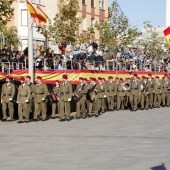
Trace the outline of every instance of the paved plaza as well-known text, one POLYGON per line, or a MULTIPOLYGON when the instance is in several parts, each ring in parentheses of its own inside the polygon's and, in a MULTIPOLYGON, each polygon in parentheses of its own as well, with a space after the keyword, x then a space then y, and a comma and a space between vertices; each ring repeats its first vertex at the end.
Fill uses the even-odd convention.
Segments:
POLYGON ((147 170, 151 169, 156 170, 170 170, 170 108, 161 108, 144 111, 139 111, 135 112, 125 111, 120 111, 108 112, 97 118, 94 117, 83 120, 73 120, 69 122, 59 122, 57 119, 44 122, 31 123, 27 124, 17 124, 16 121, 11 123, 10 122, 0 123, 0 170, 147 170))

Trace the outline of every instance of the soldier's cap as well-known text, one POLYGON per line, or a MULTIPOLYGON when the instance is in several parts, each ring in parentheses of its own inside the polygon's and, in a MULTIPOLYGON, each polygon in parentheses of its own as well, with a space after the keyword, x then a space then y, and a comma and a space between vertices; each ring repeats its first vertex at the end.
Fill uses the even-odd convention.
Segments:
POLYGON ((96 82, 97 81, 96 78, 91 79, 96 82))
POLYGON ((85 81, 88 81, 87 78, 82 79, 85 81))
POLYGON ((83 77, 79 77, 79 80, 83 80, 83 77))
POLYGON ((159 79, 159 76, 156 76, 156 79, 159 79))
POLYGON ((142 78, 138 77, 136 78, 140 80, 142 78))
POLYGON ((167 74, 164 74, 164 77, 167 77, 167 74))
POLYGON ((133 74, 134 77, 137 77, 137 74, 133 74))
POLYGON ((6 76, 5 78, 11 80, 11 77, 10 76, 6 76))
POLYGON ((102 81, 102 78, 101 77, 97 77, 99 78, 97 79, 102 81))
POLYGON ((152 76, 152 74, 150 73, 148 73, 148 76, 152 76))
POLYGON ((113 79, 113 77, 111 76, 109 76, 108 79, 113 79))
POLYGON ((120 78, 120 81, 123 81, 123 78, 120 78))
POLYGON ((42 77, 41 76, 37 76, 37 79, 42 80, 42 77))
POLYGON ((117 77, 115 77, 115 80, 119 80, 119 78, 117 77))
POLYGON ((56 80, 54 81, 60 83, 60 81, 58 80, 56 80))
POLYGON ((90 80, 93 80, 93 77, 90 77, 90 80))
POLYGON ((146 79, 146 77, 144 76, 142 76, 142 79, 146 79))
POLYGON ((105 78, 102 78, 102 80, 106 81, 105 78))
POLYGON ((31 79, 31 76, 26 76, 26 78, 31 79))
POLYGON ((68 78, 68 77, 65 73, 64 75, 63 73, 62 78, 67 80, 68 78))
POLYGON ((25 81, 25 78, 24 77, 20 77, 20 81, 25 81))

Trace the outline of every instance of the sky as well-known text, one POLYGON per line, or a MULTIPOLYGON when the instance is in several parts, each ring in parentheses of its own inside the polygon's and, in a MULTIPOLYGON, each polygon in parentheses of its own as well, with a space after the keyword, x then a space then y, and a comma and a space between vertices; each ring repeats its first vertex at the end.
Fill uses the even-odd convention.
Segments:
MULTIPOLYGON (((147 21, 151 21, 152 25, 155 26, 165 27, 166 25, 166 0, 116 0, 118 1, 121 8, 124 13, 128 18, 130 20, 130 24, 139 28, 140 31, 143 26, 143 22, 149 20, 147 21)), ((109 0, 109 6, 112 4, 113 0, 109 0)))

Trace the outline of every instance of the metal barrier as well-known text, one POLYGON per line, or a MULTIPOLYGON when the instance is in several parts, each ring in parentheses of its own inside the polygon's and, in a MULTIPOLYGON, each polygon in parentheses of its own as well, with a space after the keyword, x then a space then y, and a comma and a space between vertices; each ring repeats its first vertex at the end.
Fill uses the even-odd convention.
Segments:
MULTIPOLYGON (((149 71, 164 72, 168 71, 166 70, 166 66, 165 64, 161 64, 159 63, 155 65, 153 64, 147 65, 144 63, 143 63, 139 65, 135 65, 135 67, 125 62, 126 63, 117 62, 116 60, 112 60, 100 61, 94 62, 96 61, 91 62, 87 61, 88 62, 80 61, 81 60, 77 61, 64 59, 63 60, 57 61, 53 60, 52 65, 49 66, 44 59, 41 69, 36 66, 36 63, 33 63, 33 65, 35 69, 46 70, 64 70, 68 69, 87 70, 106 70, 125 71, 149 71)), ((27 62, 26 60, 23 62, 0 62, 0 72, 7 73, 5 74, 9 74, 14 70, 19 70, 26 69, 27 67, 27 62)))

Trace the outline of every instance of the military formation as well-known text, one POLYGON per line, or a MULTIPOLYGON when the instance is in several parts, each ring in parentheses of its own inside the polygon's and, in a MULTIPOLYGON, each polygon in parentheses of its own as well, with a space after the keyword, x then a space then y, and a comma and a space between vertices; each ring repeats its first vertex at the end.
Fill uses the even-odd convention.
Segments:
POLYGON ((47 119, 47 115, 51 114, 51 119, 55 119, 57 118, 61 121, 70 121, 71 117, 70 115, 71 111, 71 103, 73 99, 76 104, 76 112, 74 118, 77 119, 83 118, 81 119, 89 118, 93 116, 97 117, 103 114, 107 111, 121 110, 128 109, 132 111, 153 109, 151 108, 170 107, 170 77, 166 74, 160 79, 157 75, 154 79, 151 73, 147 77, 143 75, 140 79, 135 73, 131 78, 127 78, 124 80, 121 78, 109 76, 107 81, 103 78, 99 77, 97 78, 91 77, 89 81, 87 78, 79 77, 79 83, 73 91, 71 82, 68 81, 68 77, 65 73, 62 76, 63 82, 56 80, 51 92, 48 91, 47 85, 43 83, 42 77, 37 76, 37 82, 33 84, 30 76, 24 77, 20 77, 20 86, 18 87, 16 100, 13 98, 16 94, 16 87, 12 82, 10 76, 6 76, 6 83, 2 84, 1 95, 2 110, 3 116, 2 121, 14 121, 14 104, 17 103, 18 105, 18 123, 29 123, 31 118, 35 122, 39 120, 46 121, 47 119), (47 107, 51 106, 51 113, 47 113, 47 107), (52 104, 48 105, 49 98, 52 104))

